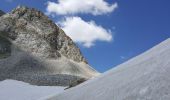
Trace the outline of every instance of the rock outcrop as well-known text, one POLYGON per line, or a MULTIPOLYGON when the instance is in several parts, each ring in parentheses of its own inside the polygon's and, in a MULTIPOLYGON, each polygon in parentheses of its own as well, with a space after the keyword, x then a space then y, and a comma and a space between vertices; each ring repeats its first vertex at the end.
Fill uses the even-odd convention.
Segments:
POLYGON ((31 78, 37 82, 41 76, 56 76, 60 74, 65 76, 69 75, 79 77, 90 78, 95 76, 99 74, 93 69, 89 66, 86 60, 82 55, 79 49, 70 38, 66 35, 62 29, 61 29, 46 16, 41 12, 33 8, 29 8, 21 6, 19 6, 11 12, 4 15, 0 17, 0 38, 4 38, 0 40, 0 80, 5 80, 3 79, 10 78, 24 81, 28 81, 27 77, 38 77, 37 79, 31 78))

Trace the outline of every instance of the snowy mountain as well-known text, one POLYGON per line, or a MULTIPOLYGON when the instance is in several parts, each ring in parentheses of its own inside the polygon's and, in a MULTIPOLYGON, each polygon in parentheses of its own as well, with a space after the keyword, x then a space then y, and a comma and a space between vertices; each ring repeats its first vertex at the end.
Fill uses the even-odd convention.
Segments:
POLYGON ((45 100, 170 100, 170 39, 167 39, 167 40, 149 50, 142 54, 118 66, 98 77, 94 79, 88 81, 76 87, 70 89, 61 94, 51 97, 45 100))
POLYGON ((29 8, 20 6, 8 13, 0 17, 0 80, 10 79, 14 79, 27 82, 32 84, 41 85, 61 85, 65 86, 69 85, 69 82, 83 78, 88 79, 95 76, 99 74, 98 72, 88 65, 88 63, 82 54, 80 50, 72 40, 71 38, 67 36, 61 28, 60 28, 46 16, 41 12, 33 8, 29 8))

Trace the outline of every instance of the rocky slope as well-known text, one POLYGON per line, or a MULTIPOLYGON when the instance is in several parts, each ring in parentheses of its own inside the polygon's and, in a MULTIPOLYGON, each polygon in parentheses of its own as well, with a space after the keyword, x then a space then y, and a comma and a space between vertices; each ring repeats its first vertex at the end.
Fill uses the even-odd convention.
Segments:
POLYGON ((0 39, 1 37, 0 44, 0 80, 5 80, 3 79, 10 78, 20 80, 32 83, 38 84, 40 80, 43 77, 53 76, 53 81, 49 80, 48 81, 53 82, 48 84, 56 85, 52 83, 60 81, 57 77, 55 81, 55 76, 62 75, 67 78, 62 78, 62 80, 68 80, 67 85, 70 78, 67 76, 76 77, 72 79, 77 79, 77 77, 90 78, 99 74, 89 66, 86 60, 82 55, 79 49, 73 42, 64 32, 62 29, 61 29, 46 16, 41 12, 33 8, 29 8, 21 6, 19 6, 11 12, 4 15, 0 17, 0 39), (32 78, 32 82, 28 81, 32 78))
POLYGON ((70 89, 63 93, 52 97, 51 98, 45 100, 170 100, 170 69, 170 39, 169 39, 154 47, 148 51, 124 63, 96 78, 71 89, 70 89))

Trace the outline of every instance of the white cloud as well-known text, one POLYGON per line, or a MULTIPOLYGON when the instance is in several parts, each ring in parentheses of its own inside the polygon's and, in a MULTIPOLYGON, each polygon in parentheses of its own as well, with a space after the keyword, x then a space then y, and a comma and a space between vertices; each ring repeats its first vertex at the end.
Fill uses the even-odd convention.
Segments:
POLYGON ((84 46, 89 48, 90 47, 94 45, 95 45, 96 40, 97 41, 104 41, 108 42, 112 41, 112 35, 110 30, 107 30, 105 29, 101 26, 96 25, 94 21, 91 21, 87 22, 83 20, 79 17, 68 17, 64 20, 59 22, 58 24, 61 25, 62 29, 66 32, 66 34, 72 38, 73 40, 74 41, 83 45, 84 46))
POLYGON ((119 57, 123 60, 127 58, 125 56, 121 56, 119 57))
POLYGON ((118 4, 116 3, 110 4, 108 3, 104 0, 58 0, 57 4, 56 2, 50 2, 52 1, 47 2, 47 9, 46 9, 48 14, 54 13, 58 15, 74 14, 83 13, 89 14, 98 15, 109 13, 115 10, 118 6, 118 4))

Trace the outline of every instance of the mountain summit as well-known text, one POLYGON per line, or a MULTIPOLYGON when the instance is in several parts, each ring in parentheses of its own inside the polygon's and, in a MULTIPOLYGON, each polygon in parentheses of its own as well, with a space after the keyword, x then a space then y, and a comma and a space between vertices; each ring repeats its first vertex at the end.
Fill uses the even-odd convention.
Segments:
POLYGON ((89 66, 86 60, 81 53, 78 47, 74 43, 71 38, 66 35, 62 29, 61 29, 46 16, 41 12, 33 8, 29 8, 22 6, 20 6, 10 12, 0 17, 0 74, 0 80, 5 80, 3 79, 10 78, 15 79, 37 84, 43 79, 50 80, 55 80, 56 77, 61 78, 65 77, 68 82, 71 76, 71 79, 76 76, 77 77, 90 78, 98 75, 98 72, 89 66))

